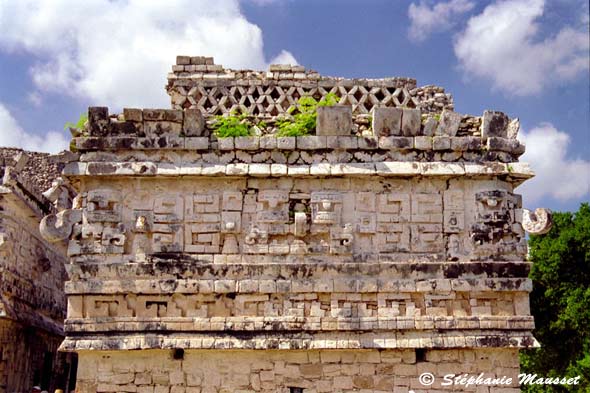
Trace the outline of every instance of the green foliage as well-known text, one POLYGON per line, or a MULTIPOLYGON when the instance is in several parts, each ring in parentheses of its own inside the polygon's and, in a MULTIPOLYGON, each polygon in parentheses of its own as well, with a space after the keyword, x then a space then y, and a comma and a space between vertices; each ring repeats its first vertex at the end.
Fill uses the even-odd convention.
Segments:
POLYGON ((300 97, 297 102, 296 106, 292 106, 288 109, 288 113, 293 115, 293 120, 286 119, 278 120, 277 123, 279 130, 276 136, 283 137, 288 136, 292 137, 308 135, 313 130, 316 128, 317 116, 317 108, 321 106, 332 106, 337 104, 339 99, 334 93, 327 93, 319 102, 311 96, 300 97))
POLYGON ((533 281, 533 291, 530 297, 532 314, 534 315, 536 328, 534 334, 541 344, 541 348, 521 352, 521 373, 535 373, 543 377, 570 377, 581 376, 580 385, 567 387, 561 386, 536 386, 526 385, 521 387, 523 392, 590 392, 590 205, 584 202, 576 213, 565 212, 553 214, 554 226, 547 235, 531 235, 529 243, 531 259, 533 263, 530 276, 533 281))
POLYGON ((73 128, 78 130, 82 130, 83 129, 85 124, 88 120, 88 114, 86 113, 82 113, 79 117, 78 121, 75 124, 71 122, 67 122, 64 126, 64 130, 69 130, 67 129, 73 128))
POLYGON ((215 122, 213 126, 215 134, 218 138, 236 137, 243 136, 248 136, 252 134, 251 128, 248 122, 246 114, 236 112, 232 112, 228 115, 223 115, 215 116, 215 122))

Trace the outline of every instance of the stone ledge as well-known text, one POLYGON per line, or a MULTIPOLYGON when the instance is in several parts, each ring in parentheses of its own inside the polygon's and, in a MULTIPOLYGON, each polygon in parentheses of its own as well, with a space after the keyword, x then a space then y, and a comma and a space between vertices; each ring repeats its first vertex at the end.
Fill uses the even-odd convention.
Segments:
POLYGON ((452 291, 468 292, 473 291, 516 292, 532 292, 532 283, 529 278, 447 279, 443 278, 421 279, 394 279, 358 278, 349 276, 312 278, 303 280, 294 278, 277 280, 265 279, 237 279, 225 277, 220 275, 214 279, 177 279, 172 286, 170 278, 154 279, 129 279, 109 280, 103 276, 99 280, 69 281, 65 283, 65 291, 67 295, 82 294, 116 294, 121 293, 148 294, 159 294, 232 293, 306 293, 327 292, 333 293, 382 292, 444 294, 448 294, 452 291), (223 291, 218 288, 223 284, 223 291))
POLYGON ((91 136, 75 137, 72 141, 76 149, 81 152, 94 151, 154 151, 174 151, 178 150, 197 151, 272 151, 277 150, 281 151, 302 150, 313 152, 327 150, 361 151, 374 150, 412 152, 436 151, 441 152, 470 152, 484 158, 492 153, 506 153, 515 159, 524 153, 524 145, 515 139, 497 137, 489 138, 486 146, 480 137, 460 136, 384 136, 380 137, 330 136, 274 137, 273 135, 215 139, 207 137, 195 137, 166 135, 157 137, 109 136, 91 136))
POLYGON ((70 264, 65 264, 71 283, 98 277, 102 280, 118 280, 125 278, 131 280, 152 279, 155 271, 163 279, 194 279, 196 274, 203 280, 212 280, 222 277, 226 279, 237 279, 247 276, 262 279, 275 279, 280 276, 286 279, 290 277, 296 278, 303 273, 310 279, 319 277, 337 279, 345 277, 355 280, 368 280, 371 276, 385 283, 390 281, 417 277, 423 280, 432 279, 463 279, 470 280, 507 278, 527 279, 532 264, 526 261, 510 262, 495 261, 479 262, 427 262, 401 261, 396 263, 388 262, 377 262, 378 258, 357 263, 349 259, 341 260, 337 257, 290 256, 256 255, 244 255, 180 254, 169 259, 153 258, 153 262, 141 263, 123 260, 118 256, 111 261, 80 258, 72 258, 70 264), (224 263, 213 263, 214 259, 227 259, 224 263))
POLYGON ((177 348, 188 349, 239 349, 262 350, 274 349, 289 350, 320 349, 379 349, 426 348, 531 348, 540 346, 532 334, 527 332, 493 331, 483 332, 467 330, 469 331, 429 332, 343 333, 324 333, 248 334, 241 331, 238 338, 230 333, 222 334, 182 334, 178 333, 156 334, 147 332, 135 335, 122 335, 112 334, 108 336, 67 336, 59 350, 67 351, 104 350, 173 349, 177 348))
POLYGON ((168 317, 158 318, 124 317, 70 318, 66 320, 65 329, 66 333, 71 334, 107 332, 137 332, 153 330, 156 325, 160 331, 192 332, 206 331, 210 332, 221 331, 247 331, 251 332, 262 331, 284 332, 289 330, 318 331, 381 331, 402 330, 406 331, 439 329, 444 330, 459 330, 472 329, 493 330, 534 330, 534 318, 530 316, 506 316, 442 317, 423 316, 415 317, 365 317, 351 318, 337 317, 237 317, 214 317, 210 318, 188 317, 168 317))
POLYGON ((494 162, 479 164, 471 163, 423 162, 390 162, 368 163, 328 163, 305 165, 285 165, 282 170, 271 171, 271 164, 198 164, 194 163, 178 164, 163 163, 144 161, 146 162, 78 162, 68 163, 62 172, 67 177, 96 176, 213 176, 219 175, 242 176, 282 177, 286 175, 295 177, 322 176, 385 176, 408 177, 419 175, 424 176, 506 176, 522 181, 535 176, 528 164, 522 163, 507 164, 494 162))

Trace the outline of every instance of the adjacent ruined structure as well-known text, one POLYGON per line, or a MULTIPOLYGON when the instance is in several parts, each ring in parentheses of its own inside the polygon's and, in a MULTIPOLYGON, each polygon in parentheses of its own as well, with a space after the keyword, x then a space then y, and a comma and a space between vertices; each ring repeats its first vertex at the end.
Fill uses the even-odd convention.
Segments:
MULTIPOLYGON (((90 107, 87 128, 75 131, 74 145, 80 156, 65 166, 63 175, 78 192, 71 208, 46 217, 40 226, 47 239, 67 241, 68 270, 66 337, 61 349, 79 353, 78 391, 82 392, 138 392, 142 393, 223 392, 422 392, 439 389, 442 375, 468 373, 515 377, 518 372, 518 350, 536 345, 528 297, 531 287, 520 196, 513 189, 533 175, 526 164, 517 162, 525 147, 517 140, 518 122, 499 112, 486 111, 481 117, 454 113, 451 96, 437 86, 418 87, 412 78, 352 79, 323 77, 300 66, 275 65, 267 72, 226 70, 209 58, 179 56, 167 81, 173 109, 125 109, 121 115, 109 115, 107 108, 90 107), (315 135, 277 138, 276 121, 304 95, 320 99, 331 92, 337 94, 340 105, 318 108, 315 135), (217 139, 212 130, 216 116, 238 110, 249 113, 255 135, 217 139), (436 377, 431 387, 422 384, 418 377, 428 371, 436 377)), ((528 226, 539 233, 548 227, 542 216, 527 212, 528 226)), ((517 392, 517 382, 484 391, 517 392)))
POLYGON ((49 161, 47 154, 27 153, 17 149, 0 149, 0 366, 0 393, 29 392, 35 384, 51 392, 58 388, 68 392, 70 380, 75 383, 75 359, 69 354, 58 354, 57 350, 64 337, 63 324, 66 308, 66 303, 63 286, 65 280, 66 249, 58 244, 51 244, 42 238, 39 232, 39 223, 43 216, 56 211, 50 200, 40 193, 51 185, 51 180, 59 176, 60 166, 49 161))

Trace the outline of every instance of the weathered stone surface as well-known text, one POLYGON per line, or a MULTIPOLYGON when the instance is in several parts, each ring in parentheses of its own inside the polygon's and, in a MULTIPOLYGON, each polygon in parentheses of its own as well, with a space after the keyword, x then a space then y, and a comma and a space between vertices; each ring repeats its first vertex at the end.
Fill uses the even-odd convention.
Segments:
POLYGON ((183 111, 179 110, 163 109, 143 109, 143 119, 150 121, 164 121, 169 122, 182 123, 183 119, 183 111))
MULTIPOLYGON (((493 111, 485 110, 482 119, 481 131, 481 135, 484 140, 490 137, 508 138, 508 135, 507 131, 510 119, 504 113, 497 111, 493 111)), ((514 134, 513 130, 510 134, 514 134)))
POLYGON ((142 122, 143 120, 143 114, 141 109, 131 108, 124 108, 123 112, 125 121, 134 122, 142 122))
POLYGON ((405 136, 415 136, 420 135, 421 131, 421 113, 420 109, 403 109, 402 118, 402 134, 405 136))
POLYGON ((89 132, 91 136, 106 136, 108 133, 109 118, 108 115, 108 108, 104 107, 88 107, 88 112, 89 132))
POLYGON ((197 109, 189 109, 184 110, 184 114, 183 131, 186 136, 204 136, 203 132, 205 128, 205 121, 203 117, 201 112, 197 109))
POLYGON ((442 114, 441 112, 439 123, 437 128, 435 134, 441 136, 450 136, 452 137, 456 135, 462 118, 461 114, 451 111, 443 110, 442 114))
MULTIPOLYGON (((64 243, 51 244, 43 238, 39 228, 39 223, 45 214, 55 241, 68 239, 74 224, 81 219, 81 211, 69 211, 74 194, 70 184, 59 176, 57 168, 63 167, 63 162, 58 165, 49 161, 48 155, 3 148, 0 152, 0 272, 0 375, 0 392, 32 391, 34 375, 44 380, 44 386, 48 389, 63 388, 55 376, 72 363, 72 355, 58 354, 57 350, 64 337, 63 327, 66 305, 63 284, 66 260, 64 243), (42 194, 40 189, 49 184, 51 188, 42 194), (46 363, 50 356, 52 364, 46 363)), ((93 118, 99 122, 106 110, 93 110, 93 118)))
POLYGON ((352 128, 352 114, 350 106, 338 105, 334 106, 321 106, 317 108, 317 120, 316 133, 318 136, 341 135, 350 135, 352 128))
POLYGON ((372 113, 373 121, 372 126, 375 136, 379 137, 382 136, 398 136, 402 135, 401 130, 403 110, 398 108, 382 107, 374 107, 372 113))

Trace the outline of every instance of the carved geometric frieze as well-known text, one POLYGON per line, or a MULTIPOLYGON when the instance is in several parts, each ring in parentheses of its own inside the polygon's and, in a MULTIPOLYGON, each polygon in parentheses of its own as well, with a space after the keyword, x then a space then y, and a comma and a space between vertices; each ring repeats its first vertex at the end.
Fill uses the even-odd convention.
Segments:
POLYGON ((441 224, 411 224, 411 251, 420 253, 424 252, 431 253, 435 253, 444 251, 444 244, 441 224))
POLYGON ((158 253, 181 252, 183 251, 182 224, 177 224, 155 223, 153 226, 152 242, 151 247, 152 251, 158 253))
POLYGON ((341 221, 342 207, 343 197, 341 193, 337 192, 320 191, 311 193, 311 206, 312 222, 313 224, 328 225, 339 225, 341 221))
POLYGON ((242 211, 242 193, 240 192, 227 191, 223 193, 222 200, 222 209, 225 211, 242 211))
POLYGON ((288 203, 289 199, 289 192, 284 190, 261 190, 258 194, 258 201, 256 211, 256 221, 260 223, 285 223, 289 221, 289 207, 288 203))
POLYGON ((444 192, 444 233, 458 233, 464 231, 465 221, 465 217, 464 194, 463 190, 452 190, 444 192))
POLYGON ((283 316, 347 318, 372 318, 419 317, 423 315, 468 317, 473 316, 529 316, 530 312, 525 292, 456 292, 452 291, 447 293, 412 292, 344 293, 324 289, 316 282, 318 291, 302 293, 282 293, 268 294, 263 289, 256 293, 232 293, 227 295, 211 293, 173 294, 151 295, 144 294, 112 295, 83 295, 70 297, 70 318, 132 317, 145 318, 194 317, 206 318, 234 316, 253 317, 278 317, 283 316), (79 308, 83 302, 83 311, 79 308))
POLYGON ((443 209, 441 195, 437 194, 420 194, 413 194, 411 200, 411 221, 414 223, 442 223, 443 209))
POLYGON ((409 222, 411 218, 410 213, 410 195, 403 193, 387 193, 378 195, 378 221, 383 222, 409 222))
POLYGON ((220 203, 220 198, 219 194, 215 194, 194 194, 185 197, 185 217, 184 215, 185 222, 214 222, 219 221, 220 203))
POLYGON ((170 223, 181 222, 183 218, 183 198, 172 194, 170 195, 157 196, 154 201, 154 221, 160 223, 170 223))
POLYGON ((113 222, 117 223, 121 222, 121 201, 122 203, 121 192, 109 189, 97 189, 88 192, 86 199, 86 207, 84 210, 84 217, 86 222, 113 222))
POLYGON ((194 223, 185 225, 185 242, 184 251, 191 253, 220 253, 220 223, 194 223))

